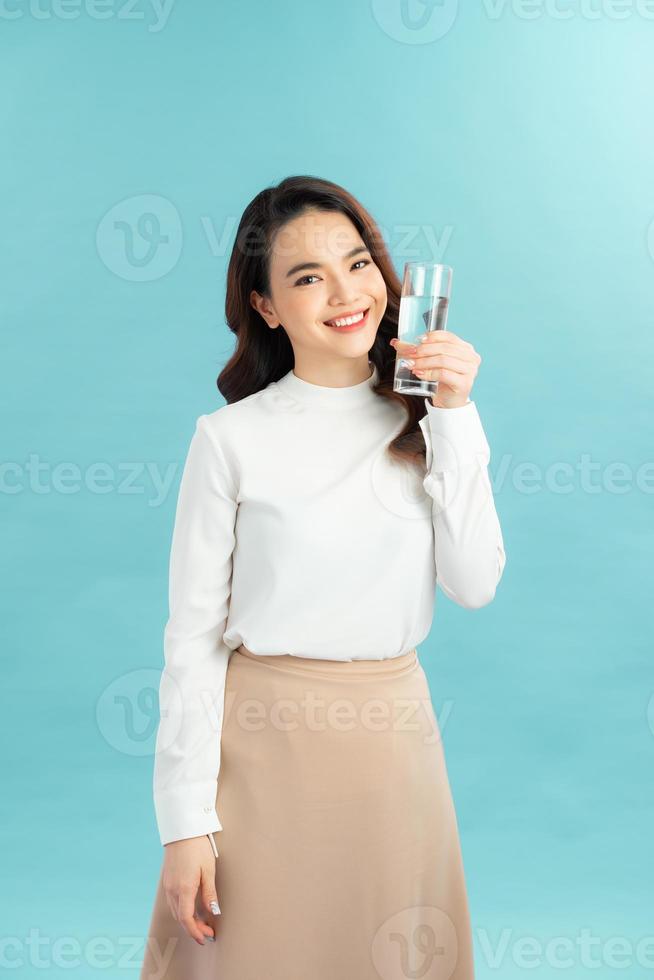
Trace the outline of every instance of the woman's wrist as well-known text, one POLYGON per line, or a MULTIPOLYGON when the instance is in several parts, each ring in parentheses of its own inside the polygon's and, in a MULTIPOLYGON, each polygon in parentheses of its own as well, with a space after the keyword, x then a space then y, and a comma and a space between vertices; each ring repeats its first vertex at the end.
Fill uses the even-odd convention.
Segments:
POLYGON ((435 408, 441 408, 446 409, 463 407, 470 402, 470 399, 466 399, 465 401, 461 401, 454 404, 443 404, 439 402, 436 396, 432 396, 431 399, 432 406, 435 408))

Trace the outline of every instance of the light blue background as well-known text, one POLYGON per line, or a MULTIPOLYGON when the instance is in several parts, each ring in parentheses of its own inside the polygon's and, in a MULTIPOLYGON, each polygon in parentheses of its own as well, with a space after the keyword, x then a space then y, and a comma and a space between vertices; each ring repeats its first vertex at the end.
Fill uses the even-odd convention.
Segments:
POLYGON ((257 191, 289 174, 311 173, 343 183, 370 209, 384 231, 398 268, 411 257, 446 261, 456 269, 449 328, 474 344, 484 359, 473 392, 493 452, 490 468, 509 561, 494 603, 477 612, 460 609, 438 592, 434 627, 421 652, 443 733, 464 852, 479 977, 641 977, 649 972, 636 943, 653 932, 654 818, 651 601, 652 539, 653 166, 650 99, 654 86, 654 23, 638 5, 595 2, 436 4, 423 29, 403 26, 398 2, 174 3, 167 16, 141 0, 129 11, 123 0, 109 0, 102 20, 89 0, 66 7, 6 0, 0 22, 3 359, 3 525, 3 725, 7 740, 3 794, 3 933, 13 941, 5 956, 27 963, 20 976, 43 976, 26 942, 31 928, 49 939, 40 952, 51 976, 137 976, 161 855, 150 796, 155 696, 167 607, 167 563, 178 479, 195 418, 222 405, 214 380, 233 348, 223 315, 225 270, 239 215, 257 191), (110 944, 95 970, 84 947, 77 962, 52 946, 67 936, 83 945, 100 935, 110 944), (150 255, 135 222, 153 206, 169 239, 150 255), (568 937, 572 967, 558 969, 544 947, 552 937, 568 937), (596 970, 585 966, 578 945, 585 929, 595 937, 596 970), (97 463, 107 464, 103 492, 88 482, 97 463), (527 958, 518 965, 525 936, 544 948, 527 958), (578 469, 585 457, 595 465, 591 491, 578 469), (42 465, 38 485, 27 469, 32 453, 42 465), (611 938, 622 937, 624 951, 612 961, 611 938))

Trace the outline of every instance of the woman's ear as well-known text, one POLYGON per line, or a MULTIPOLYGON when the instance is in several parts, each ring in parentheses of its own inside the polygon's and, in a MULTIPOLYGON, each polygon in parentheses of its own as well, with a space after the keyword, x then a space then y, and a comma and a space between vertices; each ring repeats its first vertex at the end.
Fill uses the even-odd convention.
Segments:
POLYGON ((270 302, 266 297, 262 296, 253 289, 250 295, 250 303, 254 308, 262 317, 272 330, 280 325, 280 321, 276 316, 273 308, 270 302))

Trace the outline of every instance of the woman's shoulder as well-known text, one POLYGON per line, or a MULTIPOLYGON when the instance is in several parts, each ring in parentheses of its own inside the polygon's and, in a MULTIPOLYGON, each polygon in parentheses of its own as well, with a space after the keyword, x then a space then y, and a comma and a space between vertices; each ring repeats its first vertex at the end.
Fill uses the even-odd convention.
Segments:
POLYGON ((255 392, 235 402, 225 404, 200 416, 197 421, 199 426, 206 428, 207 432, 216 442, 236 444, 240 438, 252 433, 255 427, 260 425, 270 417, 270 401, 273 389, 272 384, 265 388, 255 392))

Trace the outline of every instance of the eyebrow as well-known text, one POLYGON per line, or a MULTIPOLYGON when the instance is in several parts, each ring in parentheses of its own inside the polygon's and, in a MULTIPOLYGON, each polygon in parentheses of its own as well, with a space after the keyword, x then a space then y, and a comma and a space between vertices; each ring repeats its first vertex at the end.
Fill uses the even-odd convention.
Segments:
MULTIPOLYGON (((286 274, 286 278, 287 278, 304 269, 321 269, 323 264, 315 262, 306 262, 293 266, 286 274)), ((345 260, 363 252, 370 252, 367 246, 357 246, 345 254, 342 258, 345 260)))

